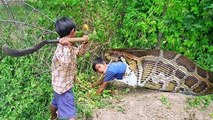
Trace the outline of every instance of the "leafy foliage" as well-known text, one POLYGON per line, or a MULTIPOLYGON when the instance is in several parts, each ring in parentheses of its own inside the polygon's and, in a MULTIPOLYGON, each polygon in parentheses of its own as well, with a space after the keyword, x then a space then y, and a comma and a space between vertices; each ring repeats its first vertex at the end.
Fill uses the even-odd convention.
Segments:
POLYGON ((208 107, 213 99, 213 95, 208 95, 210 96, 202 96, 194 98, 195 99, 189 98, 187 101, 188 105, 194 107, 196 107, 204 109, 208 107))
POLYGON ((166 99, 166 97, 162 95, 160 98, 160 100, 166 107, 170 109, 171 107, 171 101, 170 103, 167 97, 166 99))
MULTIPOLYGON (((77 24, 78 37, 84 34, 81 28, 82 24, 88 24, 90 28, 89 32, 91 45, 91 48, 85 56, 78 59, 78 81, 74 88, 75 99, 77 104, 79 118, 91 117, 93 108, 106 106, 108 103, 103 101, 103 98, 111 97, 110 91, 106 91, 100 96, 95 96, 96 89, 90 89, 90 83, 96 81, 97 76, 91 70, 91 62, 94 57, 101 54, 104 50, 109 48, 134 47, 147 49, 158 48, 175 51, 188 57, 202 67, 213 72, 213 34, 212 30, 213 26, 212 18, 213 14, 212 0, 204 0, 200 1, 196 0, 141 0, 134 1, 128 0, 73 0, 59 0, 55 1, 45 0, 30 0, 27 2, 13 3, 9 4, 10 10, 2 4, 0 4, 0 27, 1 25, 0 35, 1 39, 0 46, 6 43, 15 48, 25 48, 33 45, 44 39, 55 39, 57 36, 54 31, 54 23, 56 19, 62 16, 67 16, 74 19, 77 24), (6 22, 2 20, 13 20, 6 22), (22 21, 21 23, 16 21, 22 21)), ((6 56, 0 51, 0 74, 0 93, 2 97, 0 97, 0 119, 45 119, 49 119, 49 105, 51 101, 53 93, 51 82, 50 70, 51 58, 55 49, 54 45, 46 46, 36 53, 31 55, 19 58, 14 58, 6 56)), ((206 96, 205 98, 199 97, 195 100, 188 103, 192 106, 199 105, 197 101, 204 101, 205 106, 213 101, 211 96, 206 96)), ((162 96, 161 101, 166 104, 168 103, 165 97, 162 96)))

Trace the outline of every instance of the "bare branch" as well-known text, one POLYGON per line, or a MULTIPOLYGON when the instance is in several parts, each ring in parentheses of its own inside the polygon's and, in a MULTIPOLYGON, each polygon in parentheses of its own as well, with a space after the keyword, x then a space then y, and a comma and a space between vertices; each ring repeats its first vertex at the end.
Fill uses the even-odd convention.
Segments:
POLYGON ((23 3, 27 5, 32 8, 33 8, 33 10, 41 14, 53 22, 54 22, 56 21, 52 19, 43 13, 41 12, 37 9, 31 5, 23 1, 23 3))
POLYGON ((11 20, 0 20, 0 22, 8 22, 20 24, 28 26, 33 27, 46 32, 55 33, 55 31, 48 30, 40 27, 32 24, 28 24, 23 22, 11 20))
POLYGON ((15 18, 12 11, 11 10, 6 0, 1 0, 3 4, 8 10, 10 12, 9 17, 12 17, 12 20, 15 20, 15 18))

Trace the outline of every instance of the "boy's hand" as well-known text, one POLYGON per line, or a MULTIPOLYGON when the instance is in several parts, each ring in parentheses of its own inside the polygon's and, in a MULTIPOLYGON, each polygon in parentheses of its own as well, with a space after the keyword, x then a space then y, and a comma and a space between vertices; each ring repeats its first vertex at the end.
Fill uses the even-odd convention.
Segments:
POLYGON ((90 85, 91 88, 94 88, 95 86, 92 82, 90 85))
POLYGON ((114 95, 118 94, 118 91, 116 90, 110 90, 110 92, 108 92, 112 95, 114 95))
POLYGON ((64 46, 70 46, 71 44, 65 36, 63 39, 62 37, 59 41, 60 44, 64 46))
POLYGON ((89 40, 88 35, 84 35, 83 38, 85 38, 85 40, 87 40, 82 43, 87 44, 88 42, 88 38, 89 40))

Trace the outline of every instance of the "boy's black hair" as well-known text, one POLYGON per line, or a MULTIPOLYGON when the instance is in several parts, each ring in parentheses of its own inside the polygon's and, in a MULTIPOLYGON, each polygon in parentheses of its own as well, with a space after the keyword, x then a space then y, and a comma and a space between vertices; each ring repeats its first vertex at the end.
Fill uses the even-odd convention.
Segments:
POLYGON ((74 22, 70 19, 66 17, 61 17, 63 18, 58 19, 55 24, 55 29, 58 34, 59 34, 60 38, 64 37, 70 34, 71 30, 74 28, 75 31, 76 27, 76 26, 74 22))
POLYGON ((100 57, 97 57, 97 58, 93 60, 93 62, 92 67, 95 72, 97 72, 97 70, 95 68, 96 64, 104 64, 104 60, 100 57))

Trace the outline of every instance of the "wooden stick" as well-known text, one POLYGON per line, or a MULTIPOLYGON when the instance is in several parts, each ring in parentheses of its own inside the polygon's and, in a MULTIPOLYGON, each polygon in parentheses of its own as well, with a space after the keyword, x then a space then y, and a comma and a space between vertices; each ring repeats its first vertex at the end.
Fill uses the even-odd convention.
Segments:
MULTIPOLYGON (((3 45, 2 50, 4 54, 14 57, 19 57, 34 53, 35 52, 44 46, 44 45, 49 44, 55 43, 59 43, 59 42, 58 38, 56 41, 56 39, 54 40, 46 40, 42 41, 34 46, 27 48, 19 50, 11 48, 7 45, 5 45, 7 44, 3 45)), ((84 42, 89 40, 85 38, 84 38, 66 38, 70 41, 68 42, 84 42)))

